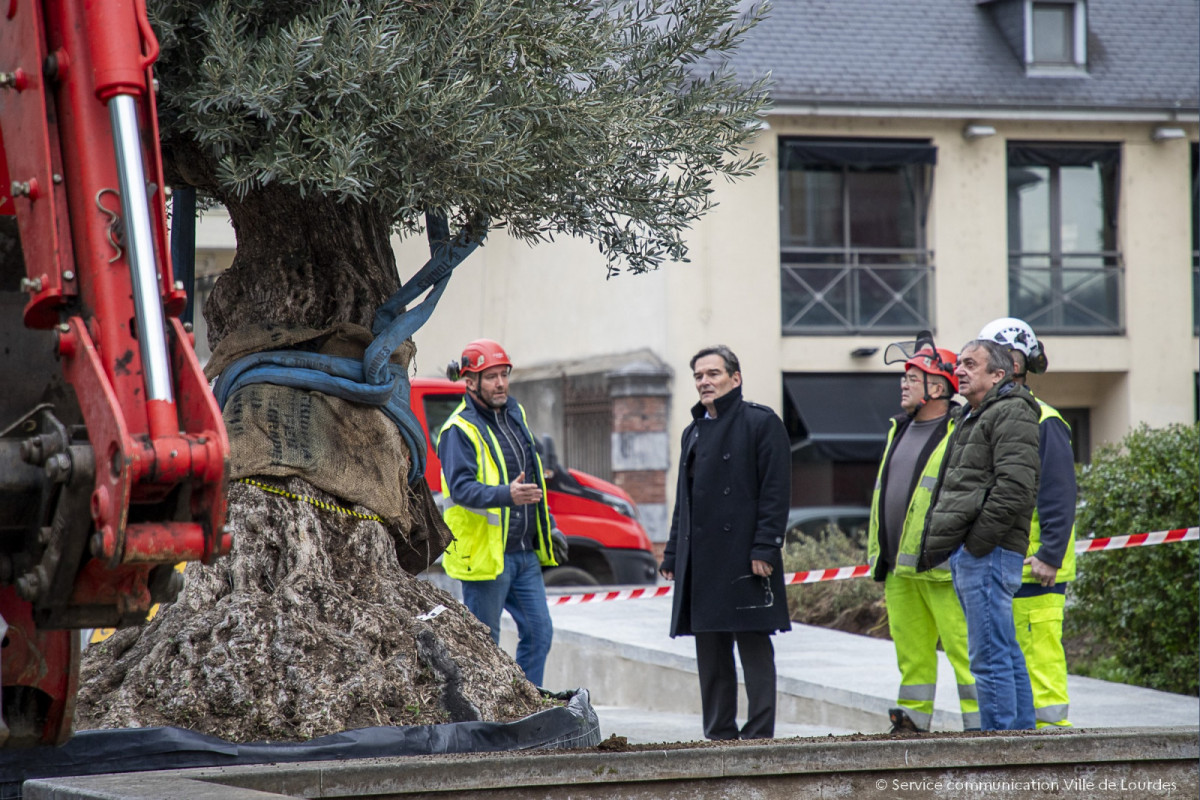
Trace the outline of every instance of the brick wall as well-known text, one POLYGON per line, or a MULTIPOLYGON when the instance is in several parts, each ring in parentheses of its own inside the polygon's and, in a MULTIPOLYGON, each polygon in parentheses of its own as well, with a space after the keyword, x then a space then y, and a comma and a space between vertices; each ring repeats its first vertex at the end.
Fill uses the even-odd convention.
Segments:
POLYGON ((613 482, 628 492, 638 506, 642 524, 660 552, 669 532, 666 504, 666 486, 670 464, 670 443, 667 431, 669 396, 669 374, 662 370, 634 370, 627 373, 609 374, 609 389, 612 400, 612 446, 613 482))

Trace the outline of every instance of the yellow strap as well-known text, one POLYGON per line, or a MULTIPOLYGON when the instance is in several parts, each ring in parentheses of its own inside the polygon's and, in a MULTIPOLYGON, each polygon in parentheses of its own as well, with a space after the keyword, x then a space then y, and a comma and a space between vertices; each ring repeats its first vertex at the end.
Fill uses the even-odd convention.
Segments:
POLYGON ((242 478, 238 482, 253 486, 267 492, 312 505, 327 511, 331 511, 361 519, 383 523, 382 517, 372 514, 366 514, 342 507, 305 495, 298 495, 252 479, 242 478))

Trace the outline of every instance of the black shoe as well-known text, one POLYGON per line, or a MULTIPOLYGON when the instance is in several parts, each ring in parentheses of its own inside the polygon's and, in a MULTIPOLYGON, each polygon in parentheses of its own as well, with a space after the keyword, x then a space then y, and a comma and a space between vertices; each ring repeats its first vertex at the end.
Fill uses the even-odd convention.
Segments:
POLYGON ((892 726, 890 733, 894 734, 899 733, 917 733, 921 732, 903 708, 891 708, 888 713, 892 726))

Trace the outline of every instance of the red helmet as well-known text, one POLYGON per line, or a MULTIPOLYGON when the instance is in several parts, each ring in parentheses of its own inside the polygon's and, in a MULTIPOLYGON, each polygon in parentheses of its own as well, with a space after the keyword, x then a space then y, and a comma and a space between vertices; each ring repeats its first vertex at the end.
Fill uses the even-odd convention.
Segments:
POLYGON ((459 372, 463 374, 470 373, 479 373, 491 367, 501 365, 512 367, 511 361, 500 344, 490 339, 477 339, 466 345, 461 355, 459 372))
POLYGON ((908 359, 905 363, 906 368, 914 367, 928 374, 942 377, 948 380, 954 392, 958 392, 958 380, 954 372, 957 360, 956 354, 948 349, 940 348, 935 348, 925 345, 916 355, 908 359))

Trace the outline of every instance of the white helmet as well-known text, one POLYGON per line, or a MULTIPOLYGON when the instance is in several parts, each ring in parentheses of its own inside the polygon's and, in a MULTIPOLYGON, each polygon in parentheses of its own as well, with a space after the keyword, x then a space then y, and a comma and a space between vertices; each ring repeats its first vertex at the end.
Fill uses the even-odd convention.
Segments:
POLYGON ((1039 342, 1033 330, 1024 320, 1007 317, 996 319, 985 325, 978 335, 978 339, 995 341, 1009 348, 1018 350, 1026 356, 1026 370, 1035 374, 1044 373, 1049 365, 1043 345, 1039 342))

